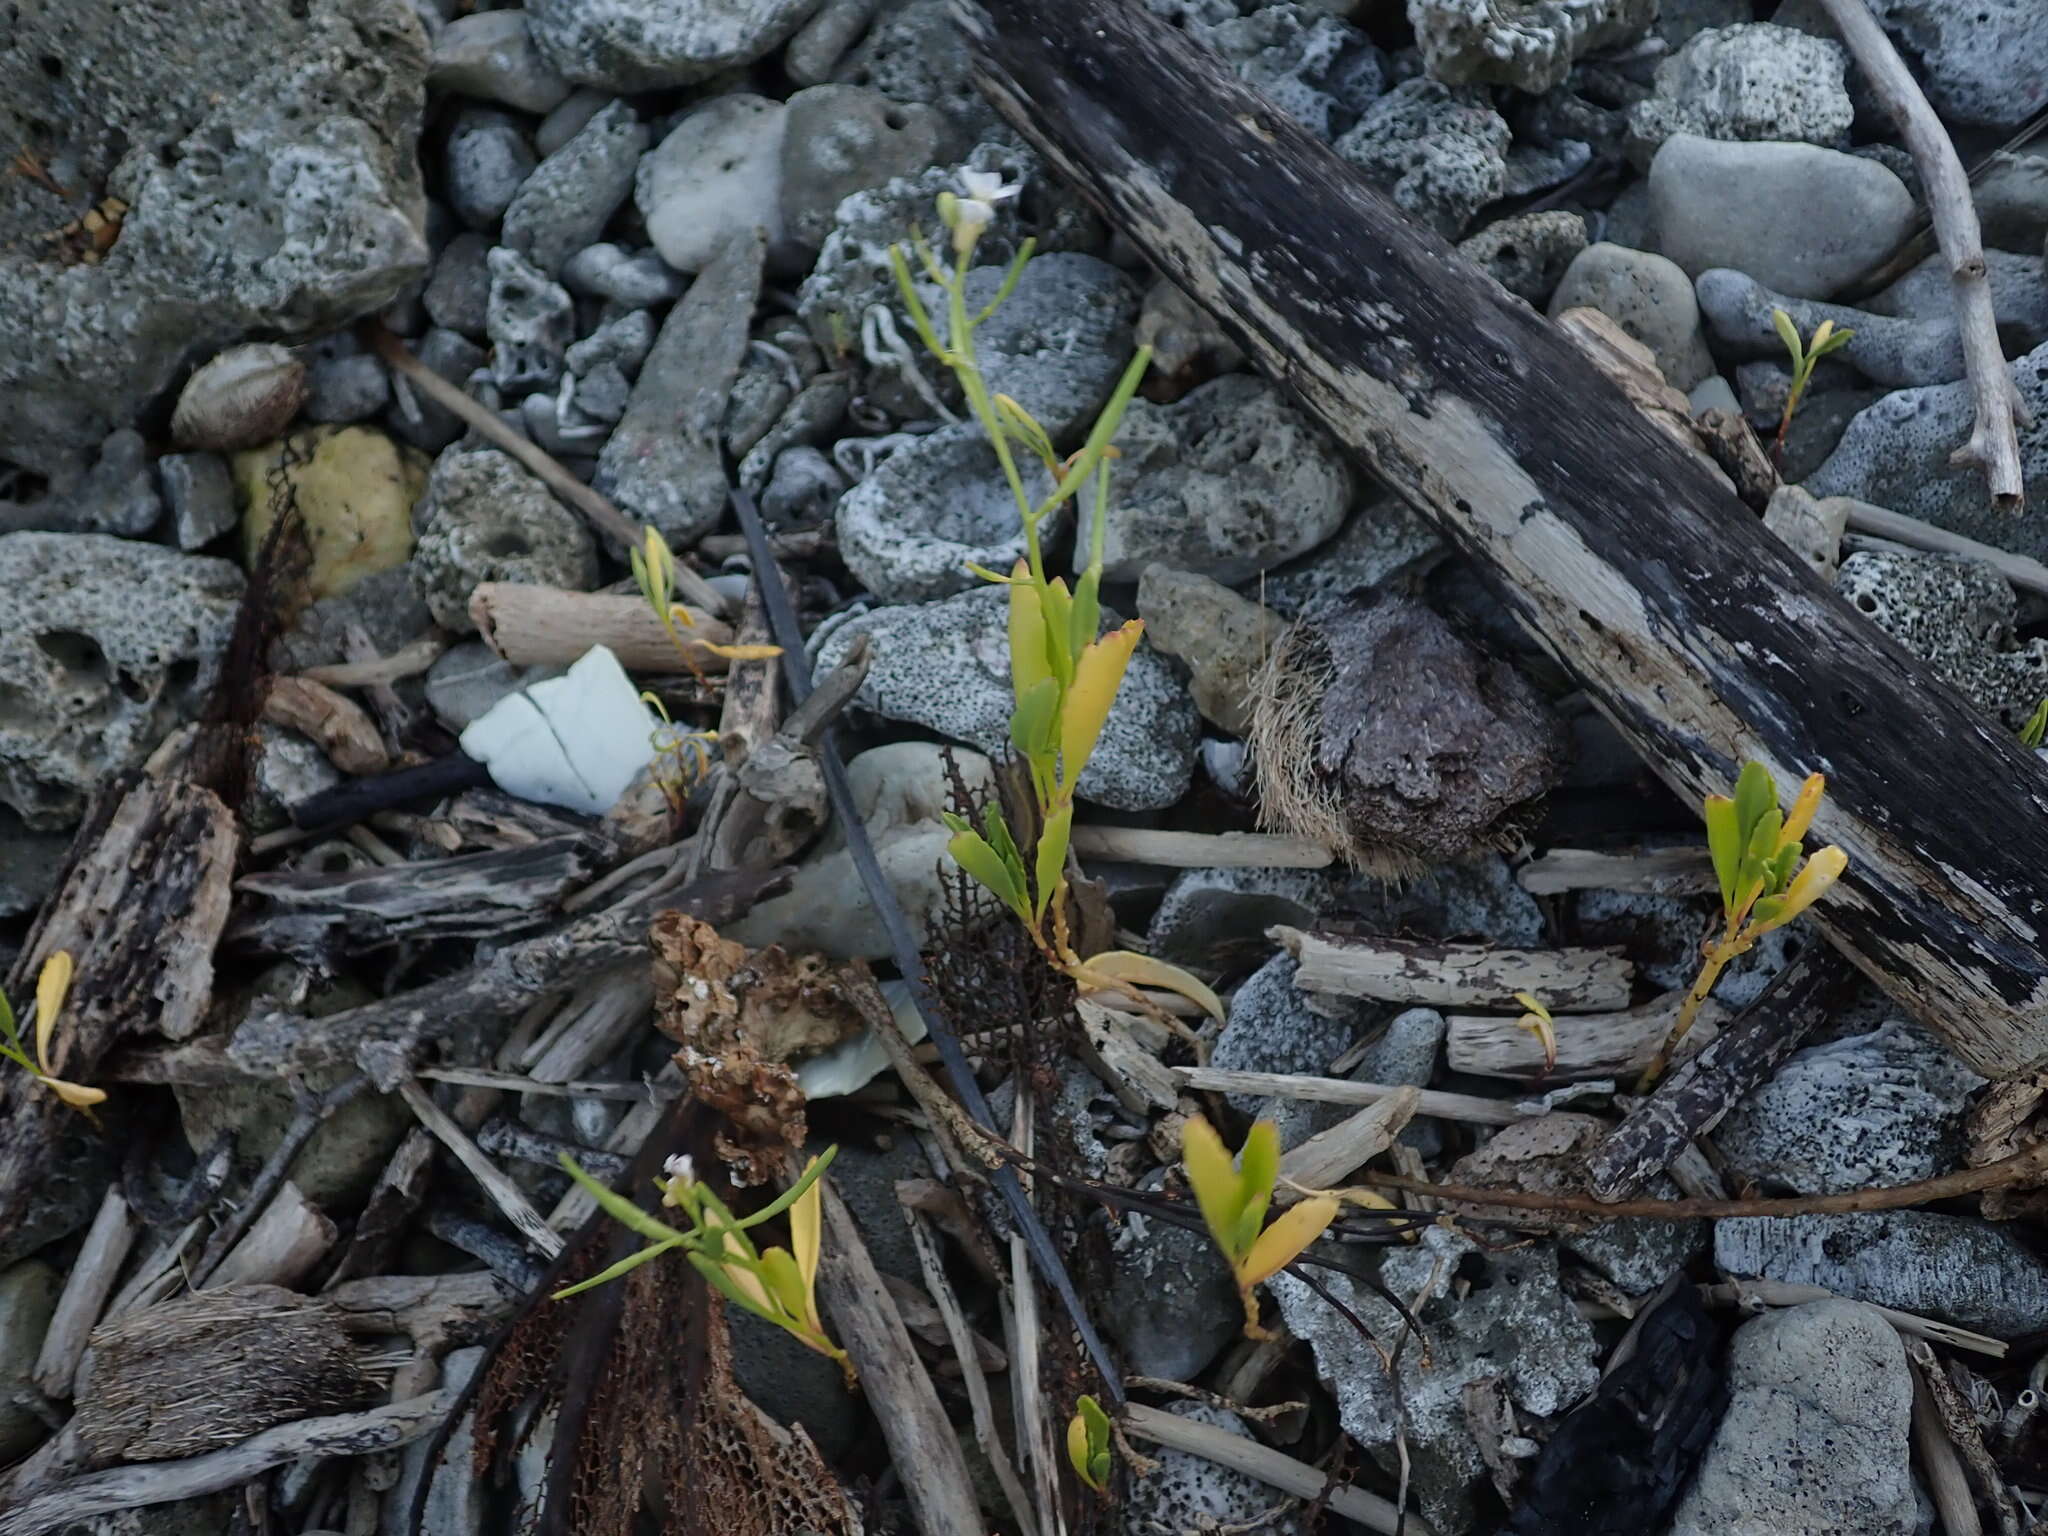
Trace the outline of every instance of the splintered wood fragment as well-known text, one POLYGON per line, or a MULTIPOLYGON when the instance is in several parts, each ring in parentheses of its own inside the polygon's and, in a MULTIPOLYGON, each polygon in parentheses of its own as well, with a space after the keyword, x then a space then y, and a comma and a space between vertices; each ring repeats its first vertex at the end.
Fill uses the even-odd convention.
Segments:
POLYGON ((1082 858, 1125 861, 1171 868, 1251 867, 1256 868, 1327 868, 1335 857, 1325 846, 1305 838, 1249 832, 1206 833, 1100 825, 1080 825, 1072 829, 1071 844, 1075 853, 1082 858))
POLYGON ((1689 805, 1727 790, 1744 762, 1763 763, 1787 797, 1815 769, 1829 778, 1811 840, 1843 847, 1848 872, 1809 915, 1860 968, 1983 1075, 2001 1077, 2048 1060, 2048 926, 2039 879, 2048 862, 2048 771, 1996 720, 1980 713, 1845 602, 1695 455, 1648 421, 1552 322, 1511 296, 1182 30, 1123 0, 956 0, 978 83, 1002 113, 1158 270, 1217 318, 1258 367, 1284 381, 1306 412, 1456 541, 1535 638, 1573 673, 1648 765, 1689 805))
POLYGON ((1077 1001, 1076 1007, 1084 1032, 1083 1060, 1132 1114, 1144 1115, 1155 1111, 1175 1109, 1179 1087, 1172 1071, 1134 1039, 1126 1021, 1126 1015, 1085 998, 1077 1001))
POLYGON ((1286 1152, 1279 1163, 1279 1176, 1283 1186, 1290 1184, 1309 1189, 1325 1189, 1337 1185, 1370 1160, 1386 1151, 1420 1108, 1422 1091, 1412 1086, 1399 1089, 1286 1152))
POLYGON ((295 1183, 285 1182, 242 1238, 221 1260, 207 1280, 208 1288, 253 1284, 292 1285, 308 1273, 331 1248, 339 1236, 336 1224, 304 1196, 295 1183))
POLYGON ((1751 1089, 1769 1078, 1789 1055, 1846 1000, 1855 979, 1851 966, 1825 944, 1810 942, 1747 1009, 1722 1025, 1719 1037, 1671 1070, 1588 1157, 1588 1187, 1601 1200, 1628 1198, 1669 1165, 1697 1137, 1707 1134, 1751 1089))
POLYGON ((416 1082, 409 1079, 398 1084, 398 1092, 427 1130, 442 1142, 477 1182, 489 1199, 524 1237, 532 1248, 550 1260, 558 1256, 564 1243, 560 1235, 544 1220, 509 1177, 499 1170, 454 1120, 444 1112, 416 1082))
POLYGON ((381 772, 390 766, 390 759, 376 724, 363 708, 332 688, 301 675, 272 677, 264 698, 264 719, 307 736, 339 771, 361 776, 381 772))
POLYGON ((521 583, 485 582, 474 589, 468 611, 486 644, 511 665, 567 666, 596 645, 608 646, 630 672, 722 674, 728 660, 707 648, 707 644, 725 645, 733 638, 729 626, 706 611, 686 609, 692 620, 687 626, 678 619, 680 650, 644 599, 636 595, 572 591, 521 583))
POLYGON ((444 634, 436 630, 419 638, 387 656, 306 668, 294 675, 333 689, 382 687, 426 672, 450 646, 451 640, 444 634))
POLYGON ((0 1514, 0 1536, 39 1536, 110 1513, 194 1498, 245 1484, 274 1468, 305 1458, 342 1458, 398 1449, 437 1429, 460 1394, 444 1390, 360 1412, 303 1419, 264 1431, 226 1449, 175 1461, 147 1462, 84 1475, 41 1491, 0 1514))
POLYGON ((1258 1480, 1298 1499, 1322 1501, 1330 1510, 1386 1536, 1434 1536, 1434 1528, 1421 1516, 1411 1511, 1403 1515, 1394 1504, 1366 1490, 1349 1485, 1333 1485, 1324 1471, 1219 1426, 1179 1416, 1147 1405, 1130 1404, 1125 1421, 1127 1429, 1138 1438, 1209 1461, 1258 1480))
MULTIPOLYGON (((1554 1064, 1547 1064, 1541 1040, 1512 1016, 1447 1014, 1446 1061, 1454 1070, 1488 1076, 1559 1083, 1638 1074, 1649 1064, 1676 1019, 1684 994, 1675 990, 1634 1008, 1608 1013, 1555 1015, 1552 1025, 1558 1053, 1554 1064)), ((1710 999, 1699 1011, 1683 1047, 1694 1052, 1713 1039, 1728 1010, 1710 999)))
POLYGON ((62 1401, 71 1398, 75 1374, 93 1328, 97 1324, 141 1227, 117 1187, 109 1188, 74 1261, 48 1327, 31 1376, 34 1385, 48 1397, 62 1401))
POLYGON ((818 1295, 839 1342, 859 1373, 861 1388, 881 1427, 895 1466, 904 1470, 903 1489, 914 1520, 925 1536, 961 1536, 984 1529, 964 1454, 930 1378, 876 1270, 858 1225, 828 1179, 822 1179, 824 1231, 817 1282, 818 1295))
POLYGON ((1589 889, 1684 897, 1716 891, 1717 881, 1708 852, 1704 847, 1620 853, 1564 848, 1551 849, 1529 860, 1515 871, 1516 882, 1533 895, 1547 895, 1589 889))
POLYGON ((1523 1108, 1512 1102, 1401 1085, 1378 1084, 1304 1075, 1265 1073, 1202 1067, 1172 1067, 1182 1088, 1336 1104, 1369 1105, 1412 1092, 1416 1094, 1414 1114, 1482 1125, 1503 1126, 1517 1123, 1544 1111, 1523 1108))
POLYGON ((352 1335, 407 1335, 423 1353, 437 1354, 454 1344, 472 1342, 488 1336, 515 1311, 519 1297, 487 1271, 427 1276, 385 1275, 363 1277, 332 1286, 321 1299, 336 1310, 340 1326, 352 1335))
POLYGON ((2007 364, 1999 338, 1979 220, 1966 172, 1951 138, 1895 46, 1864 0, 1819 0, 1866 81, 1905 141, 1923 183, 1930 220, 1950 274, 1974 413, 1972 436, 1952 454, 1951 462, 1983 469, 1993 505, 2016 514, 2025 508, 2025 483, 2015 425, 2031 420, 2007 364))
POLYGON ((1538 997, 1553 1013, 1621 1010, 1629 1004, 1634 966, 1618 950, 1599 948, 1543 950, 1315 932, 1277 925, 1267 933, 1299 962, 1294 985, 1303 991, 1413 1005, 1516 1007, 1515 992, 1526 991, 1538 997))

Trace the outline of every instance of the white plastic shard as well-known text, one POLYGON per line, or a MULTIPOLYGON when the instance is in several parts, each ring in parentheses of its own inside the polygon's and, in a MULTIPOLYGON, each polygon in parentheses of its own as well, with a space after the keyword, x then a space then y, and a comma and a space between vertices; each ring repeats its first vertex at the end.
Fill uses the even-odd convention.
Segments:
POLYGON ((460 734, 462 751, 485 765, 497 786, 515 797, 596 815, 609 810, 654 753, 650 738, 659 724, 609 648, 594 646, 560 676, 543 681, 501 699, 460 734))
MULTIPOLYGON (((891 1067, 887 1052, 872 1030, 864 1029, 832 1049, 802 1062, 796 1068, 797 1081, 808 1101, 854 1093, 891 1067)), ((878 984, 907 1043, 914 1045, 923 1041, 928 1033, 925 1022, 911 998, 908 983, 891 978, 878 984)))

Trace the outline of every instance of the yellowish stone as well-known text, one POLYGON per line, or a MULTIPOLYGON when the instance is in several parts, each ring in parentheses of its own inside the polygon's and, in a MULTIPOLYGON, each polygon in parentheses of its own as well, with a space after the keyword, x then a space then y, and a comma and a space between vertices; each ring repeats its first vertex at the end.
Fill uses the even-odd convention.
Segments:
POLYGON ((412 508, 426 485, 431 460, 372 428, 319 426, 232 456, 234 478, 243 512, 242 527, 245 563, 252 563, 270 526, 274 497, 272 473, 278 471, 294 491, 313 557, 306 588, 314 600, 340 595, 371 574, 403 565, 413 552, 412 508))

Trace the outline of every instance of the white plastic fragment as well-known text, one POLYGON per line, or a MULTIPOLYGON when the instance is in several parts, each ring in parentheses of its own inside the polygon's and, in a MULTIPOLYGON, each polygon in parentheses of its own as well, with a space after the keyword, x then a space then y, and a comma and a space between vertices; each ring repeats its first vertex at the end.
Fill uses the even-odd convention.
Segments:
POLYGON ((505 697, 469 725, 459 737, 463 751, 486 766, 498 788, 519 798, 596 815, 609 810, 653 754, 650 739, 658 724, 613 653, 605 646, 594 646, 562 674, 505 697))
MULTIPOLYGON (((826 1052, 798 1064, 796 1078, 807 1100, 844 1096, 857 1091, 890 1067, 888 1055, 872 1030, 864 1030, 826 1052)), ((907 982, 886 979, 878 984, 906 1041, 914 1046, 927 1036, 925 1021, 913 1003, 907 982)))

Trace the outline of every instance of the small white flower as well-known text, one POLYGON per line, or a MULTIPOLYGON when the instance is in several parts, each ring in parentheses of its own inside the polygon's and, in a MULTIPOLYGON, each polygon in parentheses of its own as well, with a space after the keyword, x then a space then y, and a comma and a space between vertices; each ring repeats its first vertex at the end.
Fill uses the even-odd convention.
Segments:
POLYGON ((1000 172, 966 169, 959 172, 963 193, 954 204, 952 223, 954 249, 962 254, 971 249, 981 234, 994 220, 996 204, 1016 197, 1021 191, 1021 183, 1004 184, 1000 172))
POLYGON ((687 1184, 695 1181, 693 1160, 691 1156, 684 1154, 669 1157, 664 1164, 664 1171, 673 1179, 679 1179, 687 1184))

